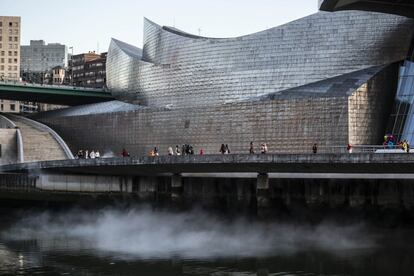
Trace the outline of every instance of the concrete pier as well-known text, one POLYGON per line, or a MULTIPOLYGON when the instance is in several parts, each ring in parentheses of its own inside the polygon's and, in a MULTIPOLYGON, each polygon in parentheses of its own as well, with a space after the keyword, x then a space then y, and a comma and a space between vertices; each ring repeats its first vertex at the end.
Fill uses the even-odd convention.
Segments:
POLYGON ((270 198, 269 183, 269 177, 267 173, 259 173, 257 177, 256 192, 257 208, 257 212, 259 216, 264 216, 268 213, 271 206, 270 198))
POLYGON ((179 174, 173 174, 171 177, 171 199, 173 203, 178 204, 182 204, 183 200, 183 180, 181 175, 179 174))

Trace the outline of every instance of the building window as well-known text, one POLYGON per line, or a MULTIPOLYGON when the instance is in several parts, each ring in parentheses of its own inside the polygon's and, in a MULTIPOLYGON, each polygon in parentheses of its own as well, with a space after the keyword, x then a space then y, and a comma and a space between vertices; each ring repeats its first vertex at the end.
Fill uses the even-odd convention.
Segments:
POLYGON ((12 35, 12 29, 9 29, 9 35, 12 35))
POLYGON ((18 37, 14 37, 14 42, 18 42, 18 37))
POLYGON ((15 111, 15 104, 10 104, 10 109, 11 111, 15 111))
POLYGON ((20 32, 16 29, 14 32, 15 35, 18 35, 19 33, 20 32))
POLYGON ((2 27, 2 22, 0 20, 0 27, 2 27))
POLYGON ((4 109, 4 105, 2 103, 0 106, 1 111, 5 110, 4 109))
POLYGON ((1 65, 0 68, 1 71, 4 71, 4 65, 1 65))
POLYGON ((9 27, 12 27, 13 23, 11 22, 9 22, 9 27))
POLYGON ((18 51, 14 51, 14 56, 18 56, 18 51))
POLYGON ((12 37, 9 37, 9 42, 12 42, 12 37))
POLYGON ((4 63, 4 58, 1 58, 0 61, 2 63, 4 63))
POLYGON ((11 56, 12 56, 12 51, 8 51, 8 55, 11 56))
POLYGON ((8 63, 12 63, 12 59, 10 57, 8 60, 8 63))
POLYGON ((18 22, 14 22, 14 26, 17 27, 19 26, 19 23, 18 22))
POLYGON ((5 55, 5 51, 1 51, 1 56, 4 56, 5 55))
POLYGON ((2 40, 2 36, 0 36, 0 40, 2 40))
POLYGON ((0 42, 0 48, 2 48, 2 44, 0 42))
POLYGON ((17 66, 15 66, 13 67, 14 71, 17 71, 17 66))
POLYGON ((17 63, 18 61, 18 59, 16 57, 14 60, 14 63, 17 63))

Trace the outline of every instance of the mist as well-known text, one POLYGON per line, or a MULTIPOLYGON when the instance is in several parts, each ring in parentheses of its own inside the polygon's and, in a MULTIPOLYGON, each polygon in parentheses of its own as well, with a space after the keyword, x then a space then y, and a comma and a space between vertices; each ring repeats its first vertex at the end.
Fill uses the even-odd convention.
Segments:
POLYGON ((370 248, 375 246, 375 241, 363 225, 341 226, 328 223, 324 223, 317 226, 305 226, 276 223, 252 222, 242 218, 234 220, 223 219, 200 211, 193 211, 185 213, 175 213, 155 211, 148 209, 139 209, 123 210, 109 209, 88 212, 77 210, 69 211, 62 214, 50 213, 32 214, 24 217, 1 234, 3 238, 10 240, 36 240, 43 245, 43 249, 54 250, 61 240, 63 244, 75 244, 79 247, 94 249, 104 254, 119 255, 145 259, 152 258, 184 258, 199 259, 237 257, 252 257, 288 255, 311 249, 336 252, 353 249, 370 248))

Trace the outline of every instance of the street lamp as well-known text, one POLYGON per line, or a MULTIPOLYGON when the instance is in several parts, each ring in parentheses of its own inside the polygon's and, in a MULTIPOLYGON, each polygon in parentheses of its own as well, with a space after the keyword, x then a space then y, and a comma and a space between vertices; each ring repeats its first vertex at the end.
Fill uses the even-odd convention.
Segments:
POLYGON ((71 60, 70 64, 71 72, 71 86, 73 86, 73 51, 74 47, 72 46, 68 48, 71 49, 71 60))

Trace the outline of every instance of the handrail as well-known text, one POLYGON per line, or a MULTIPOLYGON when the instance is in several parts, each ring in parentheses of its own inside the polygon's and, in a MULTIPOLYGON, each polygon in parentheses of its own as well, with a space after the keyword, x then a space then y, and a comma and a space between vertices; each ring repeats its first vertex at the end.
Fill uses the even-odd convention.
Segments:
POLYGON ((17 127, 15 123, 5 116, 4 117, 1 113, 0 115, 0 119, 4 120, 6 123, 7 126, 8 124, 7 128, 15 128, 17 127))
POLYGON ((18 162, 23 163, 24 163, 24 154, 23 141, 21 132, 19 128, 18 127, 16 132, 17 138, 17 144, 18 158, 18 162))
POLYGON ((347 145, 341 146, 322 146, 318 147, 318 152, 335 153, 345 153, 349 152, 356 153, 374 153, 379 151, 383 151, 385 152, 395 150, 403 150, 401 146, 395 145, 352 145, 350 150, 349 151, 347 145))
POLYGON ((17 161, 20 163, 24 163, 24 151, 23 144, 22 135, 20 130, 15 123, 5 116, 4 117, 1 113, 0 116, 0 118, 4 120, 8 123, 10 127, 16 129, 16 134, 17 152, 17 161))
POLYGON ((18 116, 10 114, 8 114, 12 117, 15 117, 20 119, 24 121, 33 127, 39 130, 48 132, 56 140, 63 150, 68 158, 69 159, 75 159, 71 151, 65 142, 54 130, 47 126, 41 123, 28 118, 22 116, 18 116))
POLYGON ((0 80, 0 84, 5 85, 15 86, 34 87, 43 87, 47 88, 64 89, 81 90, 85 91, 102 92, 107 92, 104 88, 100 89, 98 88, 82 87, 74 86, 60 85, 56 85, 40 84, 23 82, 15 81, 0 80))

